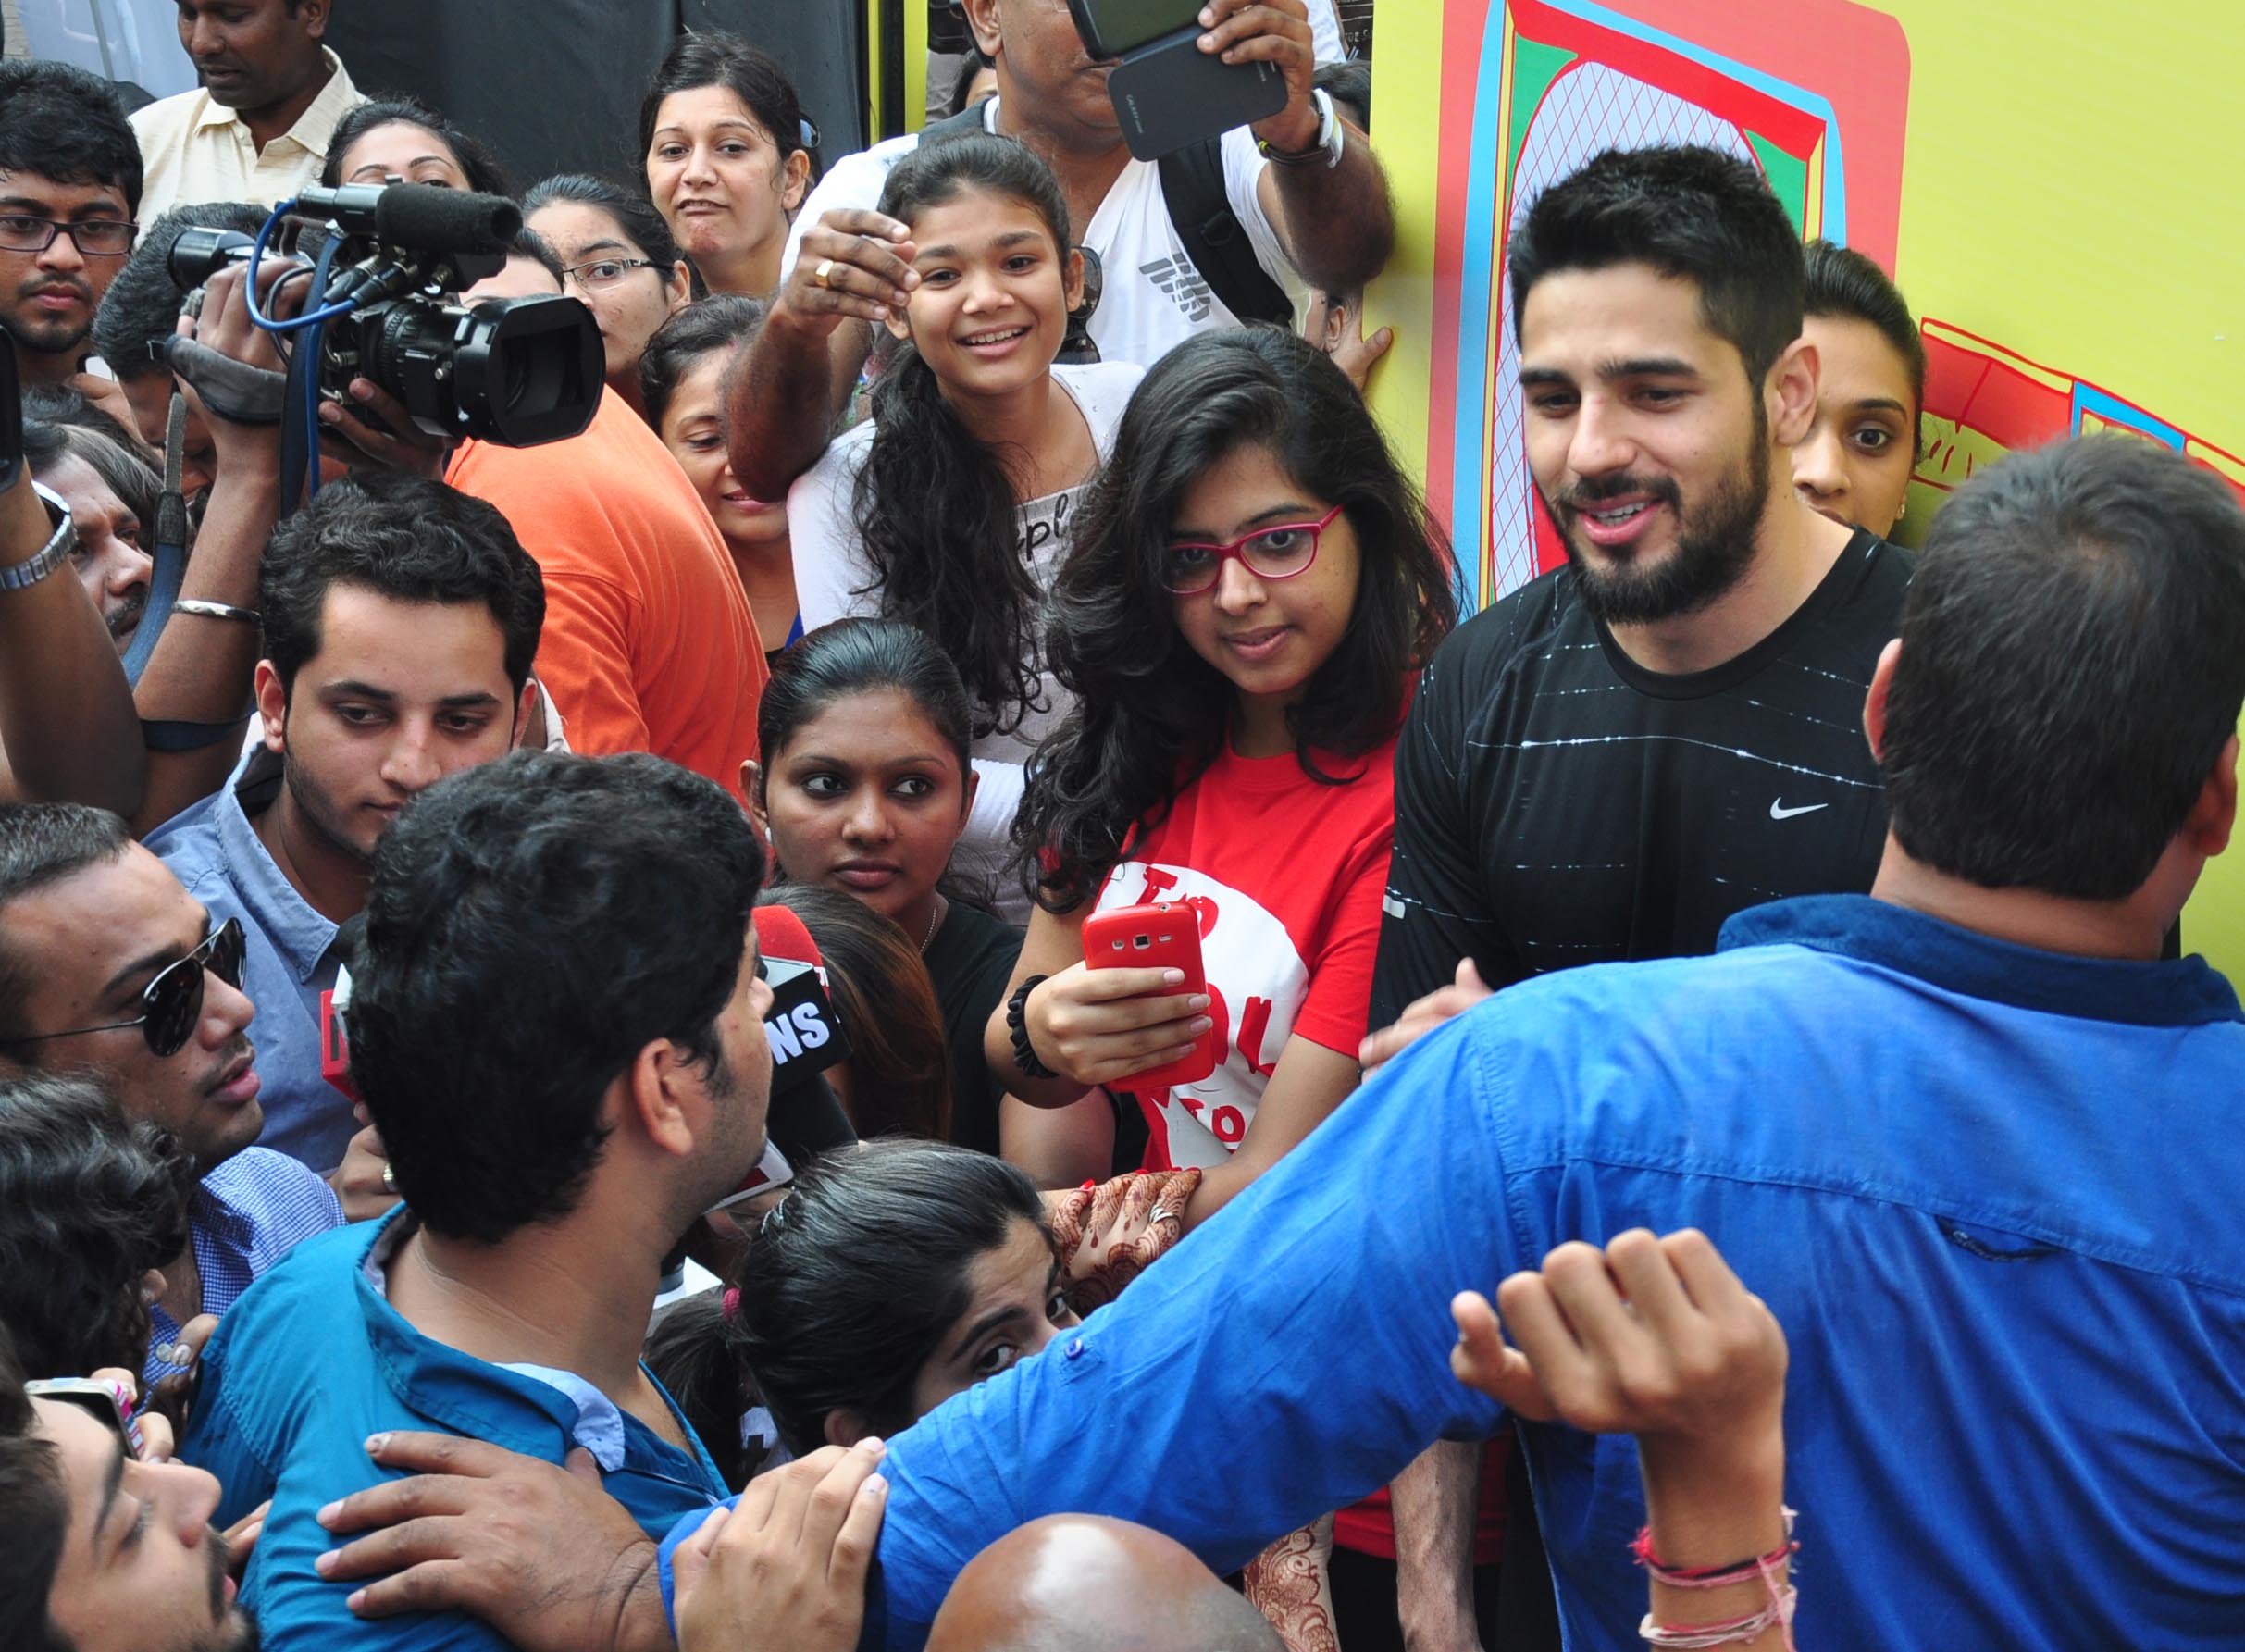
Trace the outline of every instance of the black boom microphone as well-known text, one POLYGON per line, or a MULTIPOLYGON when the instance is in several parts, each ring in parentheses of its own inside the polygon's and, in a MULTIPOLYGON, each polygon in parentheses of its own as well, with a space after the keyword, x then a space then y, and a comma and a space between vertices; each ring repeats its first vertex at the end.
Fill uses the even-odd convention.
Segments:
POLYGON ((429 251, 506 254, 523 226, 518 205, 503 197, 472 193, 435 185, 394 184, 305 188, 299 193, 295 211, 300 217, 332 222, 346 235, 367 236, 386 246, 429 251))

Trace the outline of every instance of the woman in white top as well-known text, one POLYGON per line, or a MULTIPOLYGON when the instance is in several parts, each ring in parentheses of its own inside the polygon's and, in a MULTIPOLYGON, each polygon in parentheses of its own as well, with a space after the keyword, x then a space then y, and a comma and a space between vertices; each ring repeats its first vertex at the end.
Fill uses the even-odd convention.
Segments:
MULTIPOLYGON (((851 614, 905 620, 929 635, 957 665, 974 709, 973 756, 980 786, 954 866, 973 877, 990 879, 1007 861, 1025 759, 1068 708, 1040 658, 1046 593, 1071 544, 1073 507, 1103 460, 1141 368, 1127 365, 1055 366, 1084 283, 1083 255, 1072 246, 1066 204, 1048 165, 1011 138, 973 133, 924 145, 890 171, 879 209, 911 227, 910 253, 921 280, 890 329, 899 342, 872 393, 870 420, 845 433, 789 492, 788 518, 801 620, 807 629, 851 614)), ((1025 916, 1025 894, 1000 888, 1000 905, 1025 916)))

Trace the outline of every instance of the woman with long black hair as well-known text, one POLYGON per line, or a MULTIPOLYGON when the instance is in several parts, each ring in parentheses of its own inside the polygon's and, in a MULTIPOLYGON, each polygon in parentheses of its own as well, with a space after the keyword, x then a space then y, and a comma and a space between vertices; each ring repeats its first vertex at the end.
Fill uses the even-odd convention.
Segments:
MULTIPOLYGON (((1047 590, 1072 540, 1077 499, 1098 468, 1140 371, 1124 365, 1054 366, 1083 289, 1083 256, 1072 246, 1067 205, 1048 165, 1013 139, 973 134, 925 144, 890 170, 879 209, 912 227, 921 283, 891 327, 897 350, 873 391, 871 421, 849 430, 792 489, 788 504, 798 595, 807 628, 852 613, 904 620, 926 633, 958 666, 973 705, 977 791, 961 846, 961 871, 986 877, 1002 864, 1023 784, 1023 763, 1066 706, 1042 668, 1039 646, 1047 590)), ((1026 915, 1027 901, 1015 892, 1000 903, 1015 922, 1026 915)))
POLYGON ((1039 900, 1005 1008, 987 1024, 985 1052, 1005 1089, 1036 1105, 1065 1105, 1093 1085, 1133 1091, 1132 1075, 1181 1058, 1212 1035, 1219 1063, 1205 1081, 1135 1091, 1152 1131, 1148 1168, 1199 1166, 1208 1172, 1183 1217, 1189 1230, 1313 1129, 1355 1087, 1394 823, 1393 752, 1417 670, 1455 621, 1451 565, 1425 510, 1343 372, 1306 341, 1272 328, 1197 336, 1154 366, 1132 401, 1053 592, 1047 657, 1073 702, 1058 733, 1039 751, 1016 833, 1039 900), (1082 925, 1091 912, 1156 901, 1188 903, 1198 917, 1208 991, 1170 996, 1163 970, 1085 967, 1082 925))

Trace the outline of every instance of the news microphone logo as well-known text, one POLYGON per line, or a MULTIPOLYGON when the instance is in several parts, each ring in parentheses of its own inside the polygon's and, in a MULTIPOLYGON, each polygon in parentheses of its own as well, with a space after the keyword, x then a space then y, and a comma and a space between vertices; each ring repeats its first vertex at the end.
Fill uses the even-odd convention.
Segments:
POLYGON ((774 1005, 764 1023, 773 1060, 772 1093, 778 1097, 848 1059, 849 1044, 815 969, 807 963, 770 955, 765 959, 767 981, 774 994, 774 1005))

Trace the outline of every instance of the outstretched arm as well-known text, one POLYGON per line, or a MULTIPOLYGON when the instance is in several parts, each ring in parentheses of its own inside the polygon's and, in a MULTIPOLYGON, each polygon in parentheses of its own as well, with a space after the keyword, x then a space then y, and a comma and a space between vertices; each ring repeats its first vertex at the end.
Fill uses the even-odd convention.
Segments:
MULTIPOLYGON (((1330 167, 1322 155, 1312 154, 1304 164, 1267 166, 1257 181, 1258 199, 1290 259, 1308 283, 1335 292, 1355 291, 1382 271, 1395 248, 1394 215, 1384 175, 1364 133, 1346 122, 1340 164, 1330 167)), ((1202 49, 1233 63, 1266 61, 1278 65, 1287 82, 1288 103, 1278 114, 1250 128, 1254 137, 1282 155, 1304 155, 1316 150, 1321 120, 1313 99, 1314 42, 1304 0, 1210 0, 1201 12, 1202 49)))
POLYGON ((900 312, 909 290, 918 284, 907 227, 877 213, 848 207, 827 212, 803 235, 800 253, 757 337, 730 372, 726 391, 727 445, 735 474, 755 498, 774 502, 785 500, 789 484, 815 463, 825 449, 868 353, 866 324, 900 312))
MULTIPOLYGON (((0 796, 90 803, 129 814, 139 803, 144 779, 141 734, 131 697, 113 640, 68 560, 34 584, 0 592, 0 796)), ((27 465, 0 496, 0 568, 15 568, 44 549, 56 528, 33 488, 27 465)))

